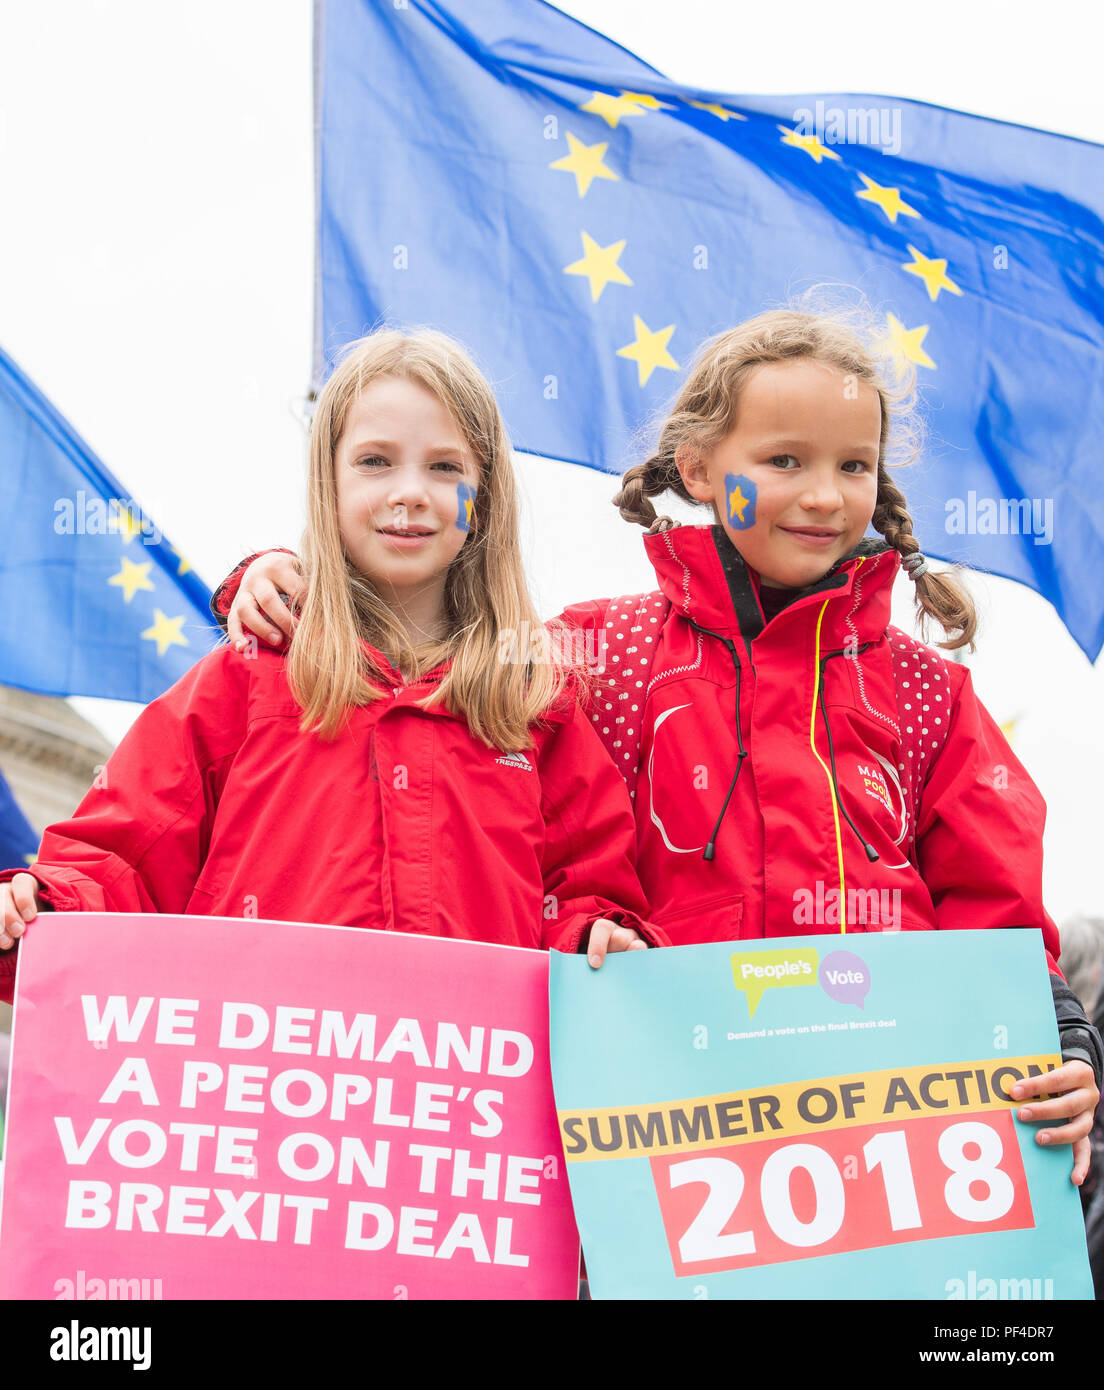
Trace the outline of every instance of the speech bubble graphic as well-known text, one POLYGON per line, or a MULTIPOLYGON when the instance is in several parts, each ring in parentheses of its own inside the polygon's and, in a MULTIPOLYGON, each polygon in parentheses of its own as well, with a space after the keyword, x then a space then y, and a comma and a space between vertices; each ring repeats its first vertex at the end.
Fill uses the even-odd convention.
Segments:
POLYGON ((750 1018, 754 1016, 766 989, 809 985, 817 983, 818 951, 814 948, 795 948, 770 951, 758 950, 734 954, 730 957, 735 986, 746 994, 750 1018))
POLYGON ((830 953, 820 962, 819 983, 829 997, 842 1003, 864 1008, 864 1001, 871 985, 870 969, 863 960, 852 952, 839 950, 830 953))

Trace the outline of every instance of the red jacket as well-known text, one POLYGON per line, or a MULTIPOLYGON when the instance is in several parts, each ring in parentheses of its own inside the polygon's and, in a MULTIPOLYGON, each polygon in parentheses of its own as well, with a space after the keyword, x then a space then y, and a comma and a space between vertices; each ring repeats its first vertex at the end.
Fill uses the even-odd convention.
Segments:
POLYGON ((592 719, 617 765, 628 775, 640 749, 636 786, 637 866, 656 923, 677 943, 840 932, 842 907, 848 930, 1040 927, 1052 966, 1058 950, 1057 931, 1042 903, 1041 885, 1043 799, 972 689, 969 671, 889 627, 890 594, 900 557, 872 541, 767 623, 755 580, 721 527, 682 527, 645 537, 662 591, 630 607, 624 600, 599 600, 569 608, 561 621, 605 634, 611 642, 592 719), (654 646, 656 652, 644 683, 633 663, 654 646), (906 806, 915 797, 918 821, 911 825, 906 806), (899 719, 913 731, 903 740, 899 719))
MULTIPOLYGON (((534 748, 506 756, 473 740, 462 718, 416 706, 447 668, 408 688, 379 653, 372 654, 388 677, 389 697, 352 711, 347 728, 332 742, 298 732, 299 708, 291 695, 281 654, 261 649, 251 659, 223 646, 205 658, 141 715, 71 819, 47 829, 33 873, 55 909, 263 917, 425 933, 521 946, 577 950, 594 919, 617 917, 659 945, 665 940, 640 919, 647 909, 633 866, 633 822, 628 796, 584 713, 567 699, 534 732, 534 748)), ((15 950, 0 954, 0 997, 11 998, 15 950)))

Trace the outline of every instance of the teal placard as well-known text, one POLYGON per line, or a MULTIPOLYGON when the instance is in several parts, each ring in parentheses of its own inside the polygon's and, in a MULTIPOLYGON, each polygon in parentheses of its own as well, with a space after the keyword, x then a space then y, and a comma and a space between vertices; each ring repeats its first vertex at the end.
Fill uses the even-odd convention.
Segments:
POLYGON ((1058 1038, 1041 936, 1037 930, 863 934, 721 943, 614 955, 596 972, 581 957, 550 953, 551 1061, 567 1169, 594 1298, 774 1298, 1067 1299, 1093 1297, 1070 1146, 1042 1147, 1001 1092, 1032 1065, 1043 1070, 1059 1063, 1058 1038))

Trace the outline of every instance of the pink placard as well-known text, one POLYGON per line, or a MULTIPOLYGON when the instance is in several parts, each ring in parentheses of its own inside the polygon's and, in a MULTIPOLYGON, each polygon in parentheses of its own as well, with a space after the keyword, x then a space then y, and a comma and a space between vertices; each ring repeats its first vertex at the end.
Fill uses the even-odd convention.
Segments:
POLYGON ((0 1241, 0 1298, 575 1298, 578 1247, 553 1103, 548 1057, 547 956, 541 952, 406 934, 251 920, 120 914, 40 915, 20 945, 0 1241))

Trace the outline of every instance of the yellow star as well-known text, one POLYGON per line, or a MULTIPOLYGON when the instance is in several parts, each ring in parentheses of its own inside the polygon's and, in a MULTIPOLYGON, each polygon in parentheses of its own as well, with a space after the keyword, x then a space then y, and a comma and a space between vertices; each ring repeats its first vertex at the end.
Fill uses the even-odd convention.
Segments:
POLYGON ((139 589, 153 592, 154 586, 147 577, 153 562, 139 564, 131 563, 126 556, 121 556, 122 568, 119 573, 109 578, 108 584, 122 587, 124 599, 128 604, 139 589))
POLYGON ((730 520, 735 517, 742 523, 744 519, 744 513, 751 500, 744 496, 738 484, 729 495, 729 512, 730 520))
POLYGON ((584 197, 595 177, 618 181, 620 177, 603 163, 603 159, 609 143, 598 143, 589 147, 577 139, 570 131, 566 135, 570 154, 550 164, 551 169, 569 171, 575 176, 579 198, 584 197))
POLYGON ((923 280, 931 300, 935 302, 941 290, 945 289, 961 297, 963 290, 946 276, 947 259, 929 259, 910 244, 906 247, 914 259, 914 263, 904 263, 901 268, 916 275, 923 280))
POLYGON ((622 118, 640 116, 644 114, 642 106, 646 104, 645 100, 623 91, 618 98, 603 92, 595 92, 591 100, 581 105, 579 109, 601 116, 611 128, 616 128, 622 118))
POLYGON ((623 91, 620 96, 624 100, 630 100, 649 110, 675 110, 674 106, 659 100, 652 95, 623 91))
POLYGON ((584 257, 564 268, 564 273, 588 277, 593 302, 597 301, 606 285, 611 281, 619 284, 632 285, 632 281, 617 264, 618 258, 627 243, 625 239, 603 248, 596 243, 584 230, 581 234, 585 253, 584 257))
POLYGON ((638 384, 643 388, 656 366, 677 371, 680 365, 667 352, 667 345, 676 325, 670 325, 663 329, 652 332, 638 315, 634 315, 635 342, 617 350, 617 355, 636 361, 638 368, 638 384))
POLYGON ((134 537, 143 534, 143 520, 131 507, 121 505, 116 499, 114 503, 115 515, 111 529, 121 534, 124 544, 129 544, 134 537))
POLYGON ((465 498, 465 523, 467 528, 470 529, 474 503, 471 498, 465 498))
POLYGON ((166 616, 159 608, 155 608, 155 623, 140 634, 142 639, 156 641, 158 648, 158 655, 163 657, 170 645, 189 646, 188 641, 179 630, 185 619, 185 614, 171 619, 166 616))
POLYGON ((726 123, 730 119, 747 120, 746 116, 728 109, 719 104, 696 101, 690 101, 689 104, 693 107, 713 114, 726 123))
POLYGON ((880 350, 892 352, 898 359, 905 359, 926 367, 935 368, 935 364, 923 349, 921 345, 929 330, 929 325, 909 329, 891 313, 887 313, 888 336, 877 345, 880 350))
POLYGON ((891 223, 896 223, 897 217, 900 213, 913 217, 920 217, 920 213, 903 201, 898 188, 884 187, 860 172, 859 176, 866 185, 865 189, 856 193, 857 198, 873 202, 883 210, 891 223))
POLYGON ((192 567, 188 561, 182 556, 180 552, 173 547, 170 547, 174 555, 176 555, 179 561, 178 572, 179 576, 191 571, 192 567))
POLYGON ((782 132, 782 143, 803 150, 811 156, 819 166, 824 157, 839 161, 840 156, 823 145, 815 134, 802 134, 796 130, 779 125, 777 128, 782 132))

